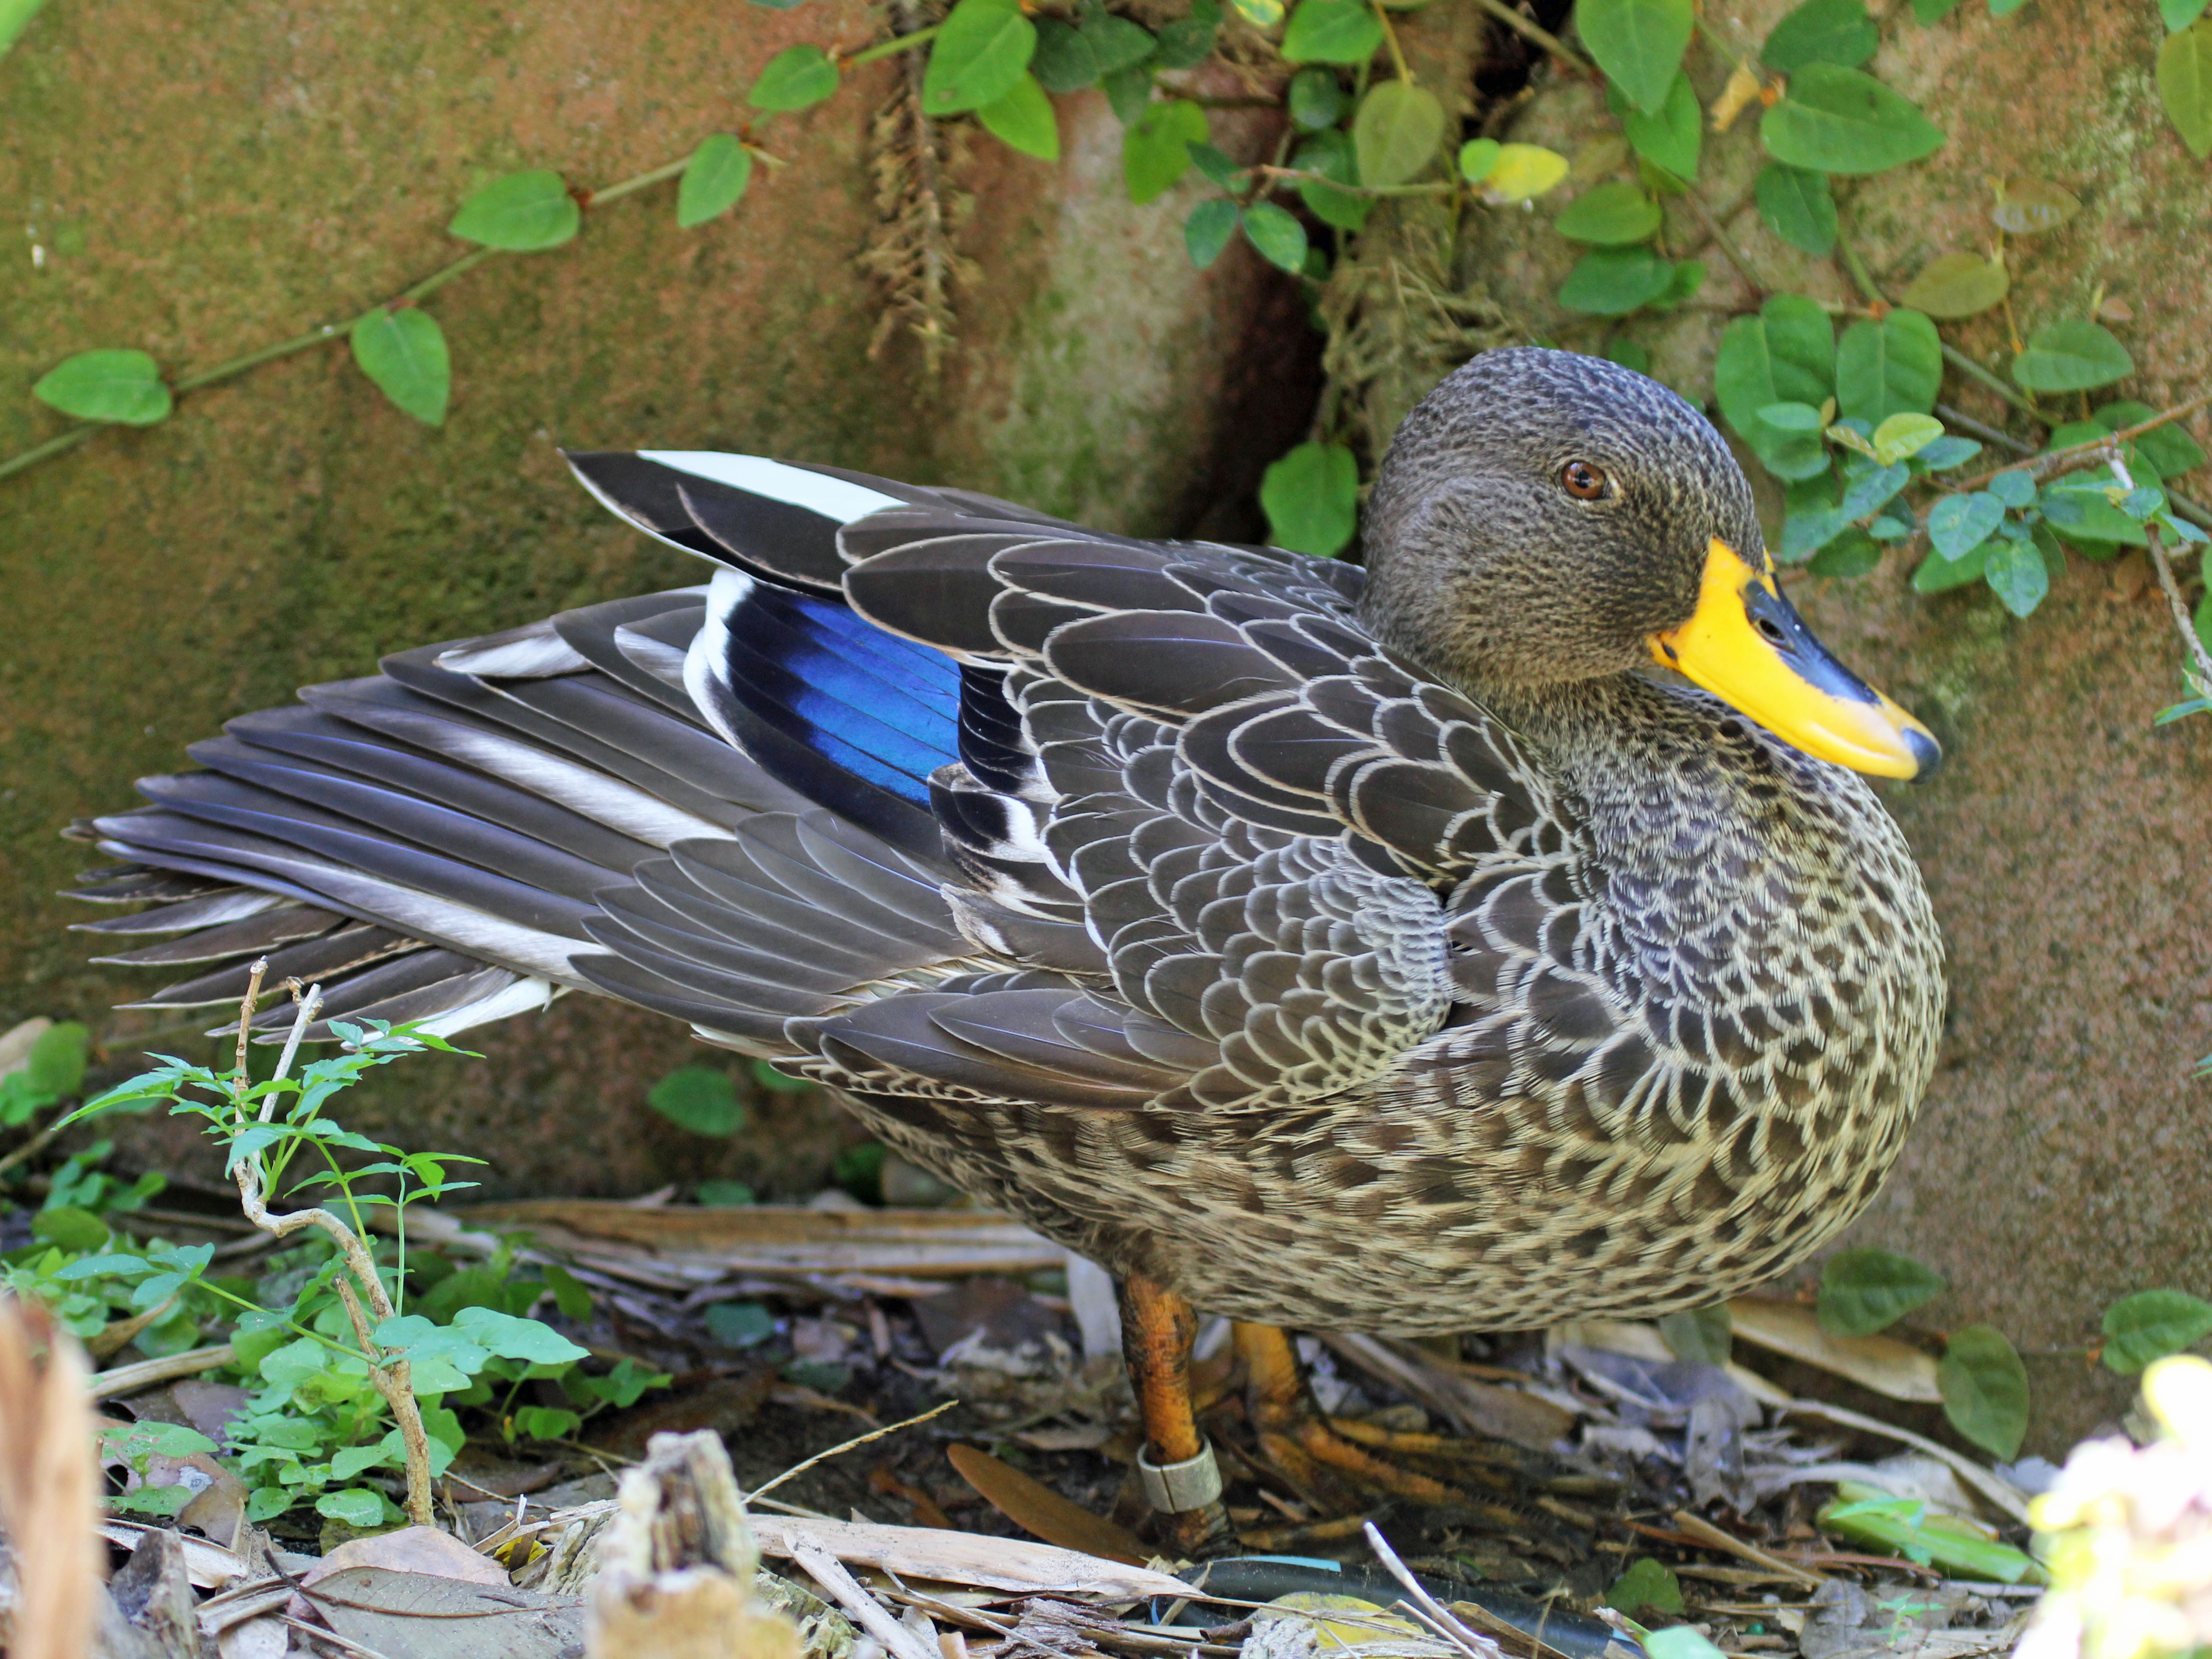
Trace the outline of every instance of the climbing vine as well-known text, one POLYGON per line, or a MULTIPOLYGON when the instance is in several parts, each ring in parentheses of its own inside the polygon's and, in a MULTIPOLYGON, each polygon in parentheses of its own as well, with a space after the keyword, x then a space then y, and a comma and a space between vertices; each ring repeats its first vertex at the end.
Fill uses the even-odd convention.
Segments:
MULTIPOLYGON (((471 250, 382 304, 209 368, 169 375, 143 349, 82 350, 40 377, 33 395, 80 423, 0 465, 0 478, 75 447, 109 425, 150 426, 171 417, 179 398, 282 356, 344 339, 357 366, 400 410, 434 426, 446 419, 454 365, 429 300, 443 285, 494 257, 545 252, 576 239, 590 211, 673 182, 677 226, 695 230, 735 210, 765 166, 778 119, 830 100, 868 63, 911 53, 907 87, 876 121, 885 234, 865 255, 933 367, 952 340, 955 219, 939 135, 969 123, 1012 149, 1050 162, 1060 155, 1058 97, 1099 88, 1122 124, 1121 181, 1133 203, 1156 201, 1196 173, 1208 187, 1182 223, 1192 263, 1209 267, 1236 239, 1307 286, 1329 341, 1330 386, 1311 435, 1269 467, 1260 497, 1279 544, 1333 556, 1354 540, 1362 472, 1387 440, 1349 416, 1360 329, 1362 263, 1387 208, 1395 295, 1421 290, 1444 361, 1530 331, 1503 308, 1455 294, 1443 275, 1462 215, 1517 210, 1556 191, 1571 197, 1549 223, 1577 252, 1555 300, 1577 322, 1558 341, 1648 371, 1650 359, 1624 325, 1693 301, 1707 277, 1706 246, 1735 267, 1760 302, 1723 330, 1711 390, 1720 416, 1781 487, 1788 506, 1776 556, 1821 577, 1863 577, 1893 546, 1918 555, 1911 586, 1927 594, 1980 583, 2019 617, 2039 607, 2068 546, 2094 560, 2142 548, 2179 615, 2185 605, 2171 560, 2203 544, 2212 514, 2171 485, 2206 458, 2177 422, 2205 400, 2161 411, 2110 392, 2136 368, 2102 299, 2021 331, 2009 301, 2017 260, 2081 206, 2058 183, 2026 176, 1992 181, 1986 249, 1941 254, 1890 296, 1853 249, 1847 211, 1856 181, 1936 155, 1947 136, 1928 112, 1867 71, 1882 35, 1864 0, 1806 0, 1756 43, 1737 40, 1693 0, 1577 0, 1564 40, 1504 0, 1465 0, 1523 37, 1558 75, 1601 76, 1613 131, 1569 157, 1468 127, 1410 62, 1398 35, 1405 0, 1190 0, 1186 15, 1151 27, 1097 0, 958 0, 940 15, 921 0, 900 0, 888 37, 853 51, 804 43, 771 56, 751 79, 742 128, 706 136, 690 155, 594 192, 541 167, 497 179, 462 204, 447 228, 471 250), (1748 205, 1785 246, 1834 263, 1860 297, 1848 306, 1777 287, 1753 266, 1723 228, 1748 205), (1699 178, 1705 145, 1755 110, 1763 162, 1745 202, 1709 203, 1699 178), (1217 109, 1273 105, 1285 117, 1269 155, 1241 164, 1212 143, 1217 109), (2039 448, 1939 403, 1947 372, 1972 381, 2045 429, 2039 448), (1992 368, 1944 337, 1940 326, 2002 309, 2011 362, 1992 368), (1730 70, 1711 105, 1701 101, 1684 64, 1699 39, 1730 70), (1248 95, 1209 96, 1206 67, 1226 69, 1248 95), (1670 234, 1679 204, 1705 233, 1688 246, 1670 234)), ((2167 119, 2193 155, 2212 155, 2212 27, 2204 0, 2155 0, 2165 32, 2154 76, 2167 119)), ((2168 714, 2212 708, 2212 597, 2190 618, 2190 696, 2168 714)), ((1896 27, 1939 27, 1962 0, 1910 0, 1896 27)), ((2025 0, 1983 0, 1993 18, 2010 18, 2025 0)))

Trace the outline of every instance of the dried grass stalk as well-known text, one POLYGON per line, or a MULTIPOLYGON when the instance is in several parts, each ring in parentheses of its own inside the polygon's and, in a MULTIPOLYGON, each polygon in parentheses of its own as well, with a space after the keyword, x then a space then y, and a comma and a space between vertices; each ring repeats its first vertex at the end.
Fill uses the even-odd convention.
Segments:
POLYGON ((106 1553, 99 1537, 100 1482, 87 1390, 88 1367, 79 1344, 45 1309, 0 1296, 0 1521, 12 1546, 16 1588, 13 1628, 0 1634, 12 1659, 82 1659, 89 1652, 106 1553))
MULTIPOLYGON (((927 55, 911 52, 900 56, 901 83, 870 125, 871 164, 879 223, 859 259, 861 268, 884 285, 887 302, 869 347, 870 358, 878 356, 902 322, 921 344, 927 372, 934 378, 955 340, 952 295, 955 287, 976 280, 977 266, 955 251, 952 240, 972 210, 973 198, 951 185, 949 173, 964 157, 966 127, 963 123, 933 121, 922 112, 921 89, 927 55)), ((935 21, 945 8, 927 0, 896 0, 890 9, 897 33, 906 34, 935 21)))

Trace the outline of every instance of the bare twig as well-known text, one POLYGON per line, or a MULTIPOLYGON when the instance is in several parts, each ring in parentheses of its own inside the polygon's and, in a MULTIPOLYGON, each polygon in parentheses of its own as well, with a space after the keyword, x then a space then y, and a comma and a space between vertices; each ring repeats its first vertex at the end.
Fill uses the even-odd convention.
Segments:
POLYGON ((1407 1590, 1412 1601, 1401 1604, 1432 1632, 1470 1659, 1501 1659, 1502 1650, 1495 1641, 1472 1630, 1439 1604, 1404 1564, 1371 1521, 1363 1525, 1366 1540, 1377 1559, 1407 1590))
POLYGON ((824 1461, 905 1428, 929 1421, 959 1404, 958 1400, 949 1400, 923 1413, 881 1428, 825 1449, 785 1470, 748 1495, 746 1502, 757 1502, 762 1496, 824 1461))
POLYGON ((2038 479, 2099 465, 2119 446, 2182 419, 2212 404, 2212 392, 2207 392, 2159 412, 2148 419, 2094 439, 2052 450, 2012 465, 1995 468, 1954 484, 1955 489, 1968 490, 1981 487, 2002 472, 2024 471, 2038 479))
POLYGON ((0 1158, 0 1173, 3 1173, 38 1154, 54 1140, 65 1126, 66 1116, 43 1127, 28 1140, 0 1158))
POLYGON ((2199 696, 2212 698, 2212 657, 2197 631, 2173 574, 2159 526, 2146 526, 2148 552, 2179 630, 2196 667, 2191 676, 2199 696))
POLYGON ((233 1363, 236 1357, 233 1345, 227 1343, 196 1349, 103 1370, 92 1376, 88 1393, 95 1400, 125 1396, 164 1382, 198 1374, 233 1363))

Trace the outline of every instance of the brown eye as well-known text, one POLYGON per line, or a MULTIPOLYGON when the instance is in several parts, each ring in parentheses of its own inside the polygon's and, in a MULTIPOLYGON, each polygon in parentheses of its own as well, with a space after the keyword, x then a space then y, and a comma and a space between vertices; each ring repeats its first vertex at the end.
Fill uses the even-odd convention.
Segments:
POLYGON ((1585 461, 1577 460, 1567 463, 1560 476, 1561 486, 1571 495, 1581 500, 1596 500, 1604 495, 1607 486, 1607 476, 1602 470, 1585 461))

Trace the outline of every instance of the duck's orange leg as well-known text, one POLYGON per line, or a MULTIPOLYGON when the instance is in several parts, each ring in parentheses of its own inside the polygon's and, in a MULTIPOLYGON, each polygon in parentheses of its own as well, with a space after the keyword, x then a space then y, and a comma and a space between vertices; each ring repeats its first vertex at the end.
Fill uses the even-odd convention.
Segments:
POLYGON ((1158 1282, 1133 1274, 1123 1282, 1121 1295, 1124 1351, 1147 1440, 1139 1462, 1147 1498, 1164 1516, 1171 1547, 1192 1560, 1232 1553, 1237 1543, 1221 1499, 1221 1481, 1211 1448, 1198 1426, 1191 1397, 1188 1364, 1197 1321, 1188 1302, 1158 1282))
POLYGON ((1265 1455, 1291 1478, 1310 1486, 1320 1473, 1431 1506, 1465 1504, 1467 1496, 1449 1485, 1390 1463, 1357 1445, 1331 1425, 1307 1390, 1287 1333, 1273 1326, 1239 1322, 1233 1325, 1234 1340, 1248 1377, 1247 1410, 1265 1455))

